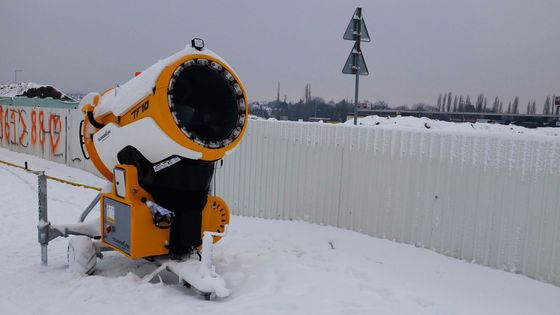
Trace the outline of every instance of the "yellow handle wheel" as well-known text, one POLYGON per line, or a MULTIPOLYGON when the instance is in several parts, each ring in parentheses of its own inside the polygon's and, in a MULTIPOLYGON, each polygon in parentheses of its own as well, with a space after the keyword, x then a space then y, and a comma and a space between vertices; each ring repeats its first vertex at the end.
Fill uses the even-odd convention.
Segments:
MULTIPOLYGON (((229 224, 230 219, 230 215, 229 208, 225 201, 221 198, 217 196, 208 196, 207 202, 203 210, 202 217, 202 227, 201 232, 207 231, 220 233, 224 232, 225 226, 229 224)), ((213 242, 216 243, 222 238, 220 236, 213 236, 213 242)))

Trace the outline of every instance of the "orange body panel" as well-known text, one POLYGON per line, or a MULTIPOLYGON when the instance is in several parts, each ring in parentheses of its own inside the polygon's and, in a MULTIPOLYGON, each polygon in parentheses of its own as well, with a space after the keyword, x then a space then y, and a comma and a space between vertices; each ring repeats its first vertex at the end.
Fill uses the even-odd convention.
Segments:
MULTIPOLYGON (((208 196, 207 202, 203 210, 202 219, 202 225, 201 229, 202 235, 206 231, 221 233, 224 232, 225 226, 229 224, 230 218, 230 214, 228 206, 224 200, 218 196, 208 196)), ((221 238, 220 236, 213 236, 213 241, 214 243, 218 242, 221 238)))
POLYGON ((97 169, 107 180, 112 181, 113 179, 113 173, 108 169, 105 166, 102 162, 98 154, 93 141, 88 130, 90 129, 95 129, 89 122, 87 115, 84 119, 83 130, 84 140, 83 138, 84 145, 89 155, 92 162, 97 169))
MULTIPOLYGON (((152 217, 150 210, 146 204, 142 202, 142 198, 153 201, 151 195, 144 190, 138 183, 137 170, 135 166, 119 164, 115 167, 125 170, 125 198, 119 197, 116 193, 115 183, 113 181, 113 189, 111 193, 101 193, 101 203, 100 220, 102 235, 102 242, 107 246, 120 252, 130 258, 140 258, 154 256, 165 255, 169 253, 167 246, 169 239, 169 229, 160 229, 153 224, 152 217), (105 241, 106 232, 104 213, 106 197, 130 206, 130 253, 127 253, 105 241)), ((217 196, 208 196, 208 200, 204 209, 203 208, 201 231, 224 232, 225 225, 229 224, 230 216, 229 209, 224 200, 217 196)), ((218 236, 214 236, 214 244, 222 238, 218 236)))

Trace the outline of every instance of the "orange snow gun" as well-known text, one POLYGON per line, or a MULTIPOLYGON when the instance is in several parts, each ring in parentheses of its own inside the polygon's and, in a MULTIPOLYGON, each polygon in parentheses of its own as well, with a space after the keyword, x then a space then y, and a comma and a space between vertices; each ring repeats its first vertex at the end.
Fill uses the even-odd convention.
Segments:
POLYGON ((212 296, 225 297, 229 295, 225 280, 217 274, 212 264, 213 244, 223 237, 229 221, 228 205, 210 189, 216 166, 224 156, 229 155, 240 142, 247 126, 248 112, 245 90, 232 68, 216 54, 205 48, 202 39, 193 39, 191 45, 171 56, 159 61, 124 84, 100 93, 90 93, 83 98, 79 106, 85 116, 81 124, 81 139, 84 155, 109 182, 83 212, 79 224, 53 225, 47 219, 46 175, 39 174, 39 211, 38 240, 41 245, 41 260, 47 264, 47 243, 60 236, 78 235, 70 239, 67 256, 70 270, 78 273, 91 274, 95 271, 97 257, 103 257, 102 251, 115 250, 131 258, 145 258, 160 266, 150 275, 153 276, 165 269, 177 275, 185 285, 195 287, 207 300, 212 296), (100 221, 83 222, 99 201, 100 206, 100 221))
MULTIPOLYGON (((203 231, 222 233, 229 222, 229 208, 222 199, 209 193, 216 164, 239 144, 246 128, 248 117, 247 99, 243 85, 231 67, 219 56, 205 48, 202 40, 194 39, 191 45, 169 57, 159 61, 124 84, 111 88, 100 94, 90 92, 79 105, 85 117, 82 127, 82 142, 94 166, 108 180, 112 182, 111 188, 101 194, 101 221, 102 241, 108 246, 131 258, 137 258, 169 254, 184 255, 201 245, 203 231)), ((220 236, 214 236, 214 241, 219 240, 220 236)))

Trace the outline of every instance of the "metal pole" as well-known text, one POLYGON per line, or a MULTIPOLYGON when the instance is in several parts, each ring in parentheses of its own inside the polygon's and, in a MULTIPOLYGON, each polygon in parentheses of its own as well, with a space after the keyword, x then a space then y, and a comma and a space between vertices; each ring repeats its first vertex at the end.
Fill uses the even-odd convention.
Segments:
POLYGON ((41 260, 43 265, 47 265, 48 261, 47 253, 48 239, 48 227, 47 204, 47 178, 43 170, 38 174, 38 199, 39 217, 38 236, 38 240, 41 245, 41 260))
POLYGON ((85 221, 86 218, 91 211, 100 200, 100 193, 98 193, 94 199, 92 201, 86 208, 80 216, 79 221, 80 223, 85 221))
POLYGON ((355 95, 354 114, 354 125, 357 125, 357 113, 358 99, 359 81, 359 74, 360 73, 356 72, 355 87, 355 95))
POLYGON ((68 165, 68 153, 69 149, 68 140, 68 117, 70 113, 70 110, 68 110, 68 115, 65 116, 64 130, 65 138, 65 148, 64 153, 65 161, 65 165, 68 165))
POLYGON ((359 67, 358 63, 360 59, 359 56, 360 51, 361 33, 361 20, 362 16, 361 12, 361 8, 357 8, 357 12, 358 19, 355 19, 355 26, 356 34, 355 38, 356 42, 356 47, 357 51, 354 56, 354 66, 356 67, 355 71, 356 71, 355 93, 354 116, 354 125, 357 125, 357 114, 359 86, 359 67))
POLYGON ((17 73, 19 72, 23 72, 23 70, 19 69, 18 70, 14 70, 14 83, 17 84, 17 73))

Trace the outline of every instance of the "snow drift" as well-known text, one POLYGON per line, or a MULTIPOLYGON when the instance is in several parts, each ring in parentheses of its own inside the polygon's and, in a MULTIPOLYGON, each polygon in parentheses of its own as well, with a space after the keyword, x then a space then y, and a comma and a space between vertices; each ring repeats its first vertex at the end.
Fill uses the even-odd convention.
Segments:
MULTIPOLYGON (((395 117, 382 117, 375 115, 358 118, 358 125, 372 128, 373 127, 395 130, 429 130, 437 132, 461 132, 470 134, 489 135, 498 135, 502 134, 515 135, 530 135, 550 137, 556 137, 560 136, 560 128, 549 127, 539 128, 529 128, 513 125, 506 125, 491 123, 450 122, 430 119, 425 117, 399 116, 395 117)), ((347 125, 353 125, 353 119, 344 122, 347 125)))

